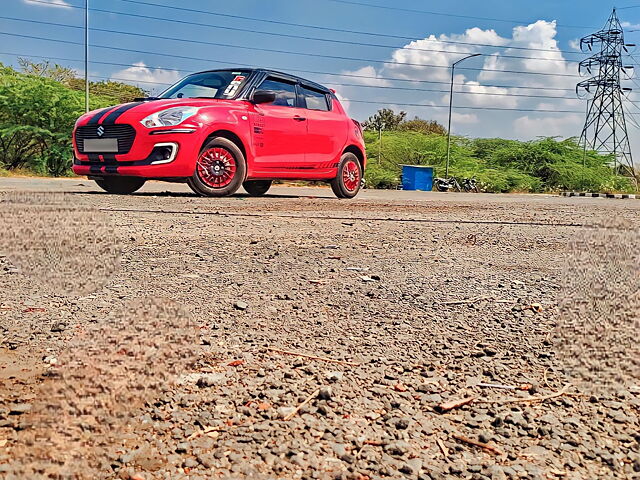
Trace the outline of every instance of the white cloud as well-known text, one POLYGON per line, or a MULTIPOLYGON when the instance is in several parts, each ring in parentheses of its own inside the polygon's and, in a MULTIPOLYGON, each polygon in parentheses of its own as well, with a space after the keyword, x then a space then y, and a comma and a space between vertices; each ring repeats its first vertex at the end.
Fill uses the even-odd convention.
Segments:
POLYGON ((569 41, 569 47, 577 51, 581 51, 580 45, 580 41, 577 39, 573 39, 569 41))
POLYGON ((349 112, 351 105, 349 99, 345 97, 336 91, 336 95, 340 103, 344 109, 347 114, 349 114, 349 112))
POLYGON ((621 25, 622 27, 628 29, 640 29, 640 24, 633 24, 629 22, 625 21, 621 23, 621 25))
POLYGON ((156 69, 147 67, 144 62, 137 62, 132 67, 116 72, 112 75, 111 79, 115 81, 125 81, 134 83, 137 82, 144 83, 143 87, 146 89, 163 90, 169 85, 174 83, 182 77, 178 72, 174 70, 156 69))
MULTIPOLYGON (((471 28, 459 34, 430 34, 391 52, 387 61, 381 65, 363 67, 358 71, 372 78, 359 83, 379 85, 379 77, 394 77, 411 81, 399 83, 387 80, 384 86, 409 87, 415 91, 350 87, 346 93, 353 100, 376 100, 389 107, 399 103, 447 106, 449 99, 450 64, 470 53, 481 53, 484 57, 470 60, 456 67, 454 108, 452 130, 457 134, 475 137, 494 137, 530 139, 540 136, 579 136, 584 120, 585 103, 575 98, 575 85, 579 80, 576 61, 566 59, 559 47, 556 22, 540 20, 527 25, 516 26, 509 35, 502 36, 491 30, 471 28), (475 107, 479 110, 456 109, 455 106, 475 107), (520 110, 551 110, 551 112, 524 112, 520 110), (487 108, 514 109, 514 111, 496 111, 487 108), (580 113, 555 113, 559 110, 575 111, 580 113), (545 96, 560 97, 554 100, 545 96), (442 68, 423 66, 431 65, 442 68)), ((449 108, 429 108, 406 106, 395 110, 406 110, 409 117, 417 116, 447 124, 449 108)), ((358 118, 366 118, 383 105, 370 105, 351 102, 351 114, 358 118)))
POLYGON ((469 105, 480 107, 516 108, 518 105, 518 97, 509 96, 510 90, 507 88, 486 86, 474 81, 465 82, 463 86, 458 87, 458 91, 473 93, 471 94, 464 94, 457 97, 469 105))
POLYGON ((341 73, 345 75, 349 80, 350 83, 354 83, 371 86, 387 86, 391 84, 388 81, 378 78, 379 76, 376 70, 373 66, 368 66, 352 71, 342 71, 341 73))
MULTIPOLYGON (((524 108, 535 109, 537 101, 522 95, 539 95, 570 96, 576 82, 577 64, 565 59, 556 39, 556 22, 539 20, 531 24, 515 27, 510 38, 500 36, 493 30, 483 30, 477 27, 468 29, 462 34, 438 35, 432 34, 421 40, 412 41, 405 46, 392 52, 391 61, 378 68, 369 65, 356 71, 371 78, 360 80, 362 84, 387 86, 394 83, 387 81, 381 83, 378 79, 383 76, 414 80, 417 86, 420 81, 435 81, 446 85, 450 79, 450 67, 452 62, 472 53, 484 54, 481 64, 479 58, 459 66, 456 71, 456 103, 475 107, 524 108), (552 89, 567 88, 566 93, 552 89), (513 87, 496 87, 495 85, 513 85, 513 87), (521 89, 517 86, 531 87, 531 89, 521 89), (480 73, 474 73, 472 69, 478 69, 480 73), (501 47, 498 51, 493 46, 501 47)), ((427 103, 435 97, 425 93, 411 92, 410 103, 427 103)), ((439 103, 448 103, 449 93, 439 96, 439 103)), ((402 94, 389 90, 388 96, 397 97, 402 94)), ((578 105, 577 101, 567 100, 557 102, 578 105)))
POLYGON ((514 129, 516 134, 522 138, 549 137, 562 137, 564 138, 579 135, 584 119, 584 118, 576 114, 570 114, 563 116, 546 116, 534 118, 530 116, 524 116, 516 119, 514 123, 514 129))
POLYGON ((412 41, 403 48, 395 50, 391 56, 391 62, 384 64, 384 71, 392 73, 396 77, 413 80, 447 81, 450 77, 449 65, 458 57, 451 54, 460 52, 459 59, 470 53, 480 53, 480 48, 473 45, 446 43, 452 41, 472 44, 478 42, 493 45, 500 45, 505 41, 492 30, 482 30, 478 28, 471 28, 461 35, 448 36, 443 34, 438 37, 431 35, 421 40, 412 41))
POLYGON ((42 2, 31 0, 22 0, 26 3, 31 5, 49 7, 54 7, 71 8, 71 5, 67 1, 63 0, 43 0, 42 2))
POLYGON ((478 123, 479 119, 476 114, 467 114, 452 112, 452 122, 456 124, 474 124, 478 123))

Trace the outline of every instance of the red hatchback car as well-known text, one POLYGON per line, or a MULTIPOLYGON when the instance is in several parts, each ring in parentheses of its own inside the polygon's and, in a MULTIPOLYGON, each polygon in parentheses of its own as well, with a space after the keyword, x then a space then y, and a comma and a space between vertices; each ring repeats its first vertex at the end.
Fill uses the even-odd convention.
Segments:
POLYGON ((187 182, 195 193, 207 196, 223 196, 233 194, 242 185, 250 195, 265 195, 274 179, 317 180, 328 181, 339 198, 353 198, 361 187, 366 160, 362 129, 358 122, 349 118, 332 90, 301 78, 269 70, 241 68, 200 72, 186 77, 159 96, 87 113, 78 119, 74 131, 74 173, 94 179, 100 187, 110 193, 129 194, 141 188, 147 179, 187 182))

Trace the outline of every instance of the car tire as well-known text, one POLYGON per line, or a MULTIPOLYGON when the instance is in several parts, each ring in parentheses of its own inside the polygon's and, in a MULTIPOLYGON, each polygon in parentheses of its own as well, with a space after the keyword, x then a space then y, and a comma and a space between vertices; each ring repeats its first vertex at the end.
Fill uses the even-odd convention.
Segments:
POLYGON ((199 195, 213 197, 219 197, 231 195, 237 191, 244 181, 246 174, 246 161, 242 152, 236 144, 224 137, 215 137, 207 142, 201 150, 196 163, 193 175, 186 180, 192 190, 199 195))
POLYGON ((95 178, 94 180, 100 188, 111 194, 125 195, 133 193, 141 188, 145 184, 146 179, 138 177, 125 177, 115 176, 113 177, 109 177, 95 178))
POLYGON ((272 184, 272 180, 252 180, 243 182, 243 187, 249 195, 257 197, 266 194, 270 188, 272 184))
POLYGON ((345 153, 341 158, 338 168, 337 176, 331 182, 331 187, 335 195, 339 198, 353 198, 357 195, 361 188, 363 175, 361 163, 354 153, 345 153))

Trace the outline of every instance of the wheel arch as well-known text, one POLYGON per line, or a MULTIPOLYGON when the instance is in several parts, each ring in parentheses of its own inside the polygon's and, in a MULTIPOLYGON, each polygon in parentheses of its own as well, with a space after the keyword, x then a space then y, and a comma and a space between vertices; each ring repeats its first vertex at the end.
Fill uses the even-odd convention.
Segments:
POLYGON ((366 166, 366 163, 365 156, 362 150, 356 145, 351 145, 347 146, 343 151, 342 156, 346 153, 353 153, 358 159, 361 165, 363 171, 363 173, 366 166))
POLYGON ((219 137, 225 138, 230 141, 234 143, 241 151, 243 155, 246 162, 250 161, 247 156, 247 150, 244 143, 240 137, 235 133, 229 130, 223 129, 219 129, 209 134, 202 144, 201 149, 209 141, 214 138, 219 137))

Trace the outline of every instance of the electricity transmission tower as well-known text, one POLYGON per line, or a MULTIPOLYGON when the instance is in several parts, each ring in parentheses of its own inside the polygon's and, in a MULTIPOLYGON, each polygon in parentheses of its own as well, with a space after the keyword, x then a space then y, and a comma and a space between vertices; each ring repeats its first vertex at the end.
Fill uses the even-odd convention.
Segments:
POLYGON ((627 69, 634 69, 623 64, 623 52, 627 52, 628 45, 624 43, 624 33, 615 8, 603 29, 581 39, 580 45, 583 52, 593 52, 592 56, 579 63, 579 74, 586 72, 593 76, 577 84, 577 94, 594 95, 589 102, 586 119, 579 143, 589 150, 593 150, 606 154, 612 154, 614 159, 614 172, 626 175, 634 175, 634 168, 623 107, 623 96, 632 90, 621 86, 621 74, 627 75, 627 69))

